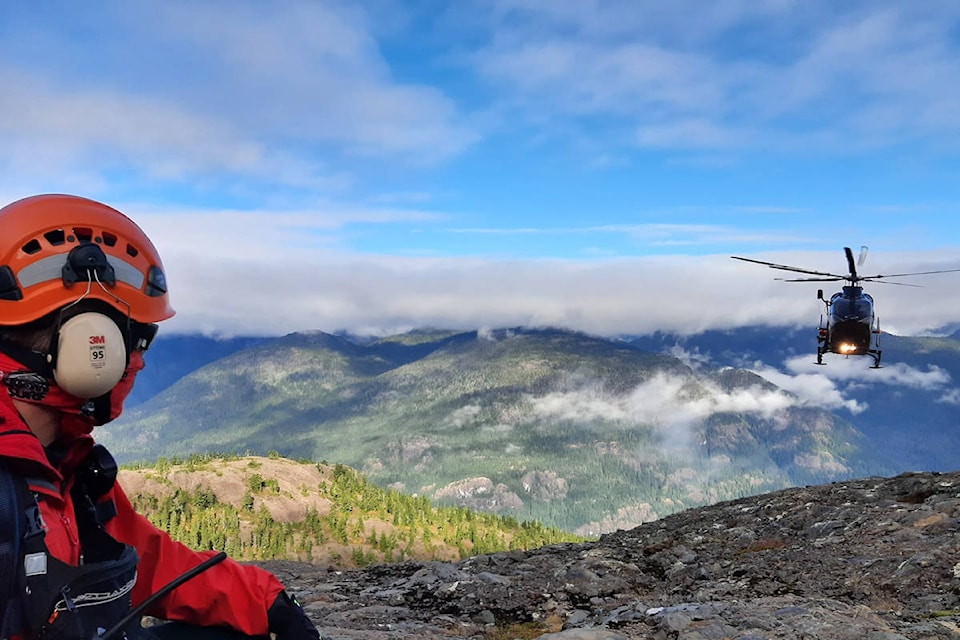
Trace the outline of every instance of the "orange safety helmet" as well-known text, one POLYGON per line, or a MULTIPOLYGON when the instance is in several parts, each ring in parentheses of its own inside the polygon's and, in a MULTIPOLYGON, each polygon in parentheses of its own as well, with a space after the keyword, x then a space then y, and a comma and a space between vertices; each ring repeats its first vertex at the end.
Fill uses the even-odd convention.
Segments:
POLYGON ((21 199, 0 209, 0 326, 24 325, 83 297, 103 301, 135 321, 146 324, 168 319, 175 313, 169 302, 165 274, 158 252, 144 232, 131 220, 119 211, 96 201, 71 195, 48 194, 21 199))

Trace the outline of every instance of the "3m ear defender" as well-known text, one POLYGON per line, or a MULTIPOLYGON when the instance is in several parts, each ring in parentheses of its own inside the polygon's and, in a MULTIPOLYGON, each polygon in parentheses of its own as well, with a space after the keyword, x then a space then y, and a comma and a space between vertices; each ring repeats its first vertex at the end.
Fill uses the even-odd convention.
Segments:
POLYGON ((60 388, 73 396, 84 399, 96 398, 110 391, 121 379, 128 363, 125 339, 118 325, 108 316, 95 312, 84 312, 70 318, 61 324, 55 346, 56 352, 52 354, 54 379, 60 388))

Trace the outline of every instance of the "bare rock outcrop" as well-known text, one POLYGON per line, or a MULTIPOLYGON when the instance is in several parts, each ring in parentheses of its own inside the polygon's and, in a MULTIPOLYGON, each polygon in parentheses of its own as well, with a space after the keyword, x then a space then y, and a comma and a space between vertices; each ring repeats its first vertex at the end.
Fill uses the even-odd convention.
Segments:
POLYGON ((406 638, 543 638, 549 640, 707 640, 718 639, 760 640, 796 638, 899 640, 960 638, 960 474, 910 473, 892 478, 870 478, 786 490, 682 512, 636 528, 605 535, 596 542, 550 546, 527 552, 508 552, 475 557, 454 563, 399 563, 340 573, 301 563, 262 563, 279 575, 299 597, 326 638, 383 640, 406 638))

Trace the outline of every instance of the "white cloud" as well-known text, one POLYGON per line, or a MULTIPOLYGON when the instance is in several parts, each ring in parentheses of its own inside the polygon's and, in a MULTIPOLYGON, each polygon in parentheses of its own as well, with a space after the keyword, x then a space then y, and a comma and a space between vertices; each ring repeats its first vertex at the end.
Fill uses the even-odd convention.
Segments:
POLYGON ((436 87, 395 78, 371 32, 373 18, 346 4, 291 2, 265 8, 258 3, 234 3, 228 11, 210 4, 176 1, 153 5, 96 6, 79 18, 99 46, 77 45, 60 21, 31 22, 24 12, 12 11, 13 35, 6 40, 0 75, 5 90, 0 98, 0 135, 5 147, 1 166, 13 186, 11 173, 47 183, 90 173, 89 182, 107 175, 199 183, 221 180, 256 180, 265 185, 330 190, 350 182, 349 160, 362 156, 418 165, 430 164, 456 156, 480 137, 452 100, 436 87), (114 45, 122 50, 122 58, 115 56, 114 45))
POLYGON ((960 389, 952 388, 945 391, 937 400, 937 402, 954 405, 960 405, 960 389))
POLYGON ((712 384, 687 377, 658 374, 624 394, 609 394, 596 385, 582 384, 574 389, 554 392, 528 399, 537 417, 542 419, 588 423, 601 420, 637 425, 649 425, 678 442, 691 428, 713 414, 723 412, 756 414, 768 418, 797 403, 796 399, 778 390, 765 389, 759 386, 727 392, 712 384))
POLYGON ((867 409, 866 405, 854 399, 848 399, 838 387, 836 382, 823 373, 785 373, 770 366, 757 363, 751 370, 783 389, 799 397, 807 404, 829 410, 840 409, 845 409, 853 414, 858 414, 867 409))
MULTIPOLYGON (((822 367, 822 375, 832 381, 876 386, 883 385, 903 387, 921 390, 939 390, 952 381, 948 372, 934 365, 928 365, 924 371, 901 362, 884 364, 881 368, 876 369, 863 365, 868 361, 863 358, 847 358, 837 357, 831 359, 828 367, 822 367)), ((785 366, 791 372, 802 375, 810 375, 810 372, 821 369, 808 357, 795 357, 786 361, 785 366)))
MULTIPOLYGON (((161 210, 149 205, 116 203, 116 207, 134 217, 161 252, 165 264, 177 262, 180 256, 192 263, 199 261, 244 260, 252 266, 279 263, 292 264, 297 261, 321 265, 339 251, 346 233, 345 228, 358 225, 390 225, 439 221, 445 219, 443 214, 413 209, 385 208, 365 208, 347 205, 321 204, 310 210, 213 210, 195 209, 161 210)), ((305 278, 310 265, 304 264, 302 273, 291 271, 290 277, 305 278)))
POLYGON ((947 388, 953 382, 948 372, 934 365, 921 369, 902 363, 889 363, 878 369, 867 366, 865 358, 850 358, 832 357, 828 354, 829 362, 827 367, 814 364, 812 356, 797 356, 785 360, 782 371, 768 364, 756 363, 749 368, 779 387, 797 395, 809 404, 827 409, 845 409, 856 415, 867 409, 868 405, 848 396, 853 390, 865 388, 877 388, 877 392, 883 392, 883 387, 908 388, 942 393, 939 401, 951 403, 957 400, 956 390, 947 388))
POLYGON ((559 326, 606 334, 647 332, 668 326, 694 332, 715 323, 735 324, 742 312, 718 294, 714 302, 708 294, 677 296, 672 278, 698 279, 703 260, 691 263, 669 260, 618 260, 591 262, 552 260, 517 261, 470 258, 403 258, 352 254, 332 249, 300 247, 290 230, 253 227, 225 229, 225 242, 212 235, 182 241, 187 250, 158 242, 168 274, 173 302, 181 314, 175 322, 183 331, 214 323, 227 332, 257 331, 272 333, 309 329, 387 332, 425 326, 474 329, 484 326, 559 326), (271 235, 285 236, 290 242, 278 246, 269 242, 271 235), (708 318, 703 316, 704 304, 715 303, 708 318), (228 240, 249 233, 233 245, 228 240), (268 238, 259 246, 258 237, 268 238), (662 276, 670 272, 670 282, 662 276))
POLYGON ((17 175, 31 174, 36 179, 50 178, 56 172, 83 172, 85 165, 96 166, 98 171, 140 171, 151 179, 183 180, 212 172, 223 172, 243 176, 268 176, 276 183, 300 186, 328 186, 344 179, 320 164, 274 148, 216 115, 190 111, 156 98, 130 95, 104 89, 64 92, 44 81, 0 69, 0 82, 18 90, 6 92, 6 99, 0 99, 0 134, 8 147, 1 164, 17 175))
POLYGON ((883 2, 866 5, 840 5, 828 2, 743 3, 736 0, 716 3, 676 2, 650 10, 640 10, 635 2, 584 2, 569 10, 556 8, 555 3, 501 2, 494 17, 495 38, 478 57, 478 66, 494 82, 510 88, 508 102, 528 119, 550 127, 567 115, 619 117, 623 126, 633 123, 638 145, 681 150, 708 149, 816 150, 847 154, 913 141, 935 148, 948 143, 940 137, 960 132, 960 115, 948 106, 956 103, 960 69, 951 31, 958 9, 944 2, 930 5, 883 2), (733 41, 748 47, 735 49, 733 41))
POLYGON ((844 5, 824 1, 747 3, 738 0, 641 5, 629 0, 579 2, 574 6, 512 0, 489 3, 460 3, 429 14, 387 3, 289 2, 267 8, 256 2, 233 3, 229 12, 215 5, 178 0, 157 5, 107 3, 76 16, 95 41, 101 31, 111 37, 105 46, 78 46, 65 20, 38 22, 13 11, 0 74, 6 90, 0 98, 0 133, 5 141, 4 173, 55 180, 94 182, 123 171, 148 178, 211 181, 227 172, 237 181, 256 179, 265 185, 320 189, 341 188, 366 170, 358 156, 422 165, 450 160, 483 140, 493 120, 509 130, 531 123, 572 145, 585 138, 606 140, 591 149, 590 157, 620 157, 631 144, 662 149, 718 151, 741 149, 823 149, 844 153, 916 140, 947 146, 960 129, 955 105, 960 68, 949 28, 959 10, 948 3, 844 5), (392 46, 415 38, 427 56, 416 62, 392 55, 392 46), (595 127, 585 135, 583 116, 595 127))
MULTIPOLYGON (((159 248, 168 272, 172 301, 178 313, 165 330, 273 334, 312 329, 380 334, 426 326, 473 330, 484 327, 557 326, 603 335, 642 334, 660 330, 689 334, 748 325, 815 327, 823 307, 815 295, 817 284, 792 284, 773 281, 773 271, 732 261, 728 256, 660 256, 583 260, 514 260, 472 257, 401 257, 347 252, 346 237, 356 225, 391 225, 406 220, 430 219, 433 214, 411 210, 339 210, 332 207, 314 214, 303 211, 254 212, 225 216, 214 213, 169 216, 150 213, 142 217, 143 226, 159 248)), ((937 296, 918 303, 910 302, 918 289, 889 286, 874 294, 886 327, 906 336, 955 322, 960 316, 960 278, 941 277, 937 296)), ((937 371, 915 372, 892 366, 880 370, 879 377, 895 377, 914 384, 937 382, 937 371)), ((836 259, 819 255, 798 255, 795 263, 817 266, 836 259)), ((841 371, 842 363, 829 369, 841 371)))
POLYGON ((709 354, 701 353, 698 348, 691 351, 678 344, 675 344, 665 351, 666 354, 679 360, 692 368, 696 368, 702 365, 709 365, 713 359, 709 354))
MULTIPOLYGON (((354 153, 396 155, 418 162, 436 160, 458 153, 477 139, 477 134, 465 125, 453 102, 433 86, 396 81, 371 32, 376 16, 365 15, 359 8, 333 3, 290 3, 267 10, 256 4, 240 4, 227 13, 211 5, 179 3, 167 11, 167 37, 189 44, 204 72, 214 71, 212 86, 200 85, 200 73, 186 80, 208 98, 224 91, 230 100, 228 111, 222 98, 213 102, 240 126, 281 136, 291 141, 334 141, 354 153)), ((202 109, 202 102, 194 99, 195 108, 202 109)))
POLYGON ((479 405, 466 405, 456 409, 450 414, 449 419, 451 425, 456 428, 460 428, 475 423, 482 410, 479 405))

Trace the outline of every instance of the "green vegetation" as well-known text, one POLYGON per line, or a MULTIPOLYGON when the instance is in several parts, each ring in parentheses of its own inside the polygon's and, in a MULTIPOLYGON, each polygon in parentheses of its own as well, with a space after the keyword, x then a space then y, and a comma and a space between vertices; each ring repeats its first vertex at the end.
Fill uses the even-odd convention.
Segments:
MULTIPOLYGON (((111 424, 98 436, 121 461, 204 452, 256 452, 330 460, 359 470, 375 485, 418 496, 434 505, 463 506, 590 535, 631 526, 686 508, 800 484, 810 484, 869 474, 861 436, 850 423, 824 410, 793 407, 770 417, 761 411, 703 410, 737 398, 777 392, 775 386, 748 372, 699 373, 675 358, 643 351, 624 343, 566 331, 544 329, 483 332, 415 332, 362 344, 322 333, 295 334, 243 351, 195 371, 162 394, 111 424)), ((249 487, 250 498, 236 507, 244 513, 257 504, 256 487, 249 487)))
MULTIPOLYGON (((161 529, 194 549, 220 549, 240 560, 295 559, 327 562, 336 567, 360 566, 413 559, 424 560, 451 559, 511 549, 529 549, 555 543, 581 541, 585 539, 535 522, 520 522, 513 518, 477 513, 462 507, 433 507, 427 498, 410 496, 375 486, 354 470, 343 465, 313 465, 323 479, 313 488, 300 488, 299 499, 320 498, 328 502, 328 509, 306 508, 302 518, 292 521, 280 521, 270 514, 270 498, 298 499, 281 489, 282 476, 267 476, 265 460, 227 455, 193 455, 185 459, 159 460, 156 465, 138 464, 123 468, 148 478, 164 491, 142 491, 129 496, 135 508, 161 529), (217 475, 232 461, 245 473, 244 494, 236 505, 221 499, 216 489, 202 481, 195 489, 188 489, 181 473, 217 475), (181 478, 178 483, 170 479, 175 475, 181 478)), ((311 465, 272 457, 286 465, 311 465)))

